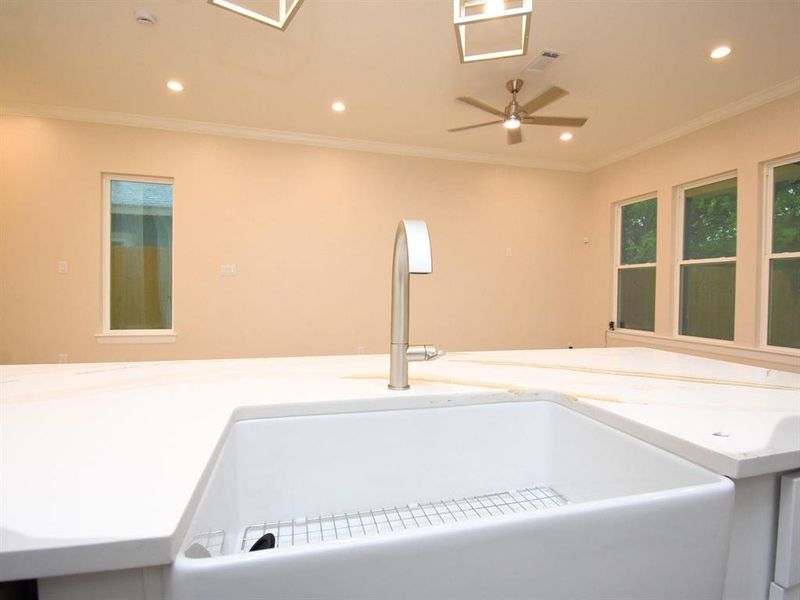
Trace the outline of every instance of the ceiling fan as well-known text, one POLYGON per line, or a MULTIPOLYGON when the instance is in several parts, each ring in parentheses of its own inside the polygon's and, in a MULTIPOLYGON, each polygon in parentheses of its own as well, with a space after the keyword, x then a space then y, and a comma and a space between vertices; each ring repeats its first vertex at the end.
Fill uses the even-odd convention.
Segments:
POLYGON ((488 122, 450 129, 446 131, 455 132, 502 123, 507 131, 507 144, 513 144, 522 142, 521 124, 575 127, 581 127, 587 122, 587 118, 533 116, 534 113, 568 94, 566 90, 556 86, 551 88, 524 104, 520 105, 517 100, 517 96, 524 83, 521 79, 512 79, 505 84, 512 95, 511 102, 502 110, 493 107, 477 99, 470 97, 461 97, 457 99, 501 118, 488 122))

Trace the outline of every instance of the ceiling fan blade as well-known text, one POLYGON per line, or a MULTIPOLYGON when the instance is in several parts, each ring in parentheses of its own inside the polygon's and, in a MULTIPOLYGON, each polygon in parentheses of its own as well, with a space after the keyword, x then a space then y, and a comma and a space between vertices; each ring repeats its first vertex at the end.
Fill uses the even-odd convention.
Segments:
POLYGON ((489 122, 460 127, 446 130, 449 132, 456 132, 475 128, 502 123, 504 120, 497 120, 489 122))
POLYGON ((516 144, 522 142, 522 131, 520 127, 515 129, 507 129, 507 144, 516 144))
POLYGON ((493 107, 477 99, 470 97, 459 97, 458 100, 495 115, 501 117, 505 117, 505 113, 503 111, 493 107))
POLYGON ((520 110, 529 114, 531 114, 545 107, 568 94, 568 92, 560 87, 554 86, 538 96, 534 98, 522 106, 520 110))
POLYGON ((554 117, 540 117, 535 116, 531 117, 526 117, 521 121, 525 124, 576 127, 582 127, 587 122, 587 118, 554 117))

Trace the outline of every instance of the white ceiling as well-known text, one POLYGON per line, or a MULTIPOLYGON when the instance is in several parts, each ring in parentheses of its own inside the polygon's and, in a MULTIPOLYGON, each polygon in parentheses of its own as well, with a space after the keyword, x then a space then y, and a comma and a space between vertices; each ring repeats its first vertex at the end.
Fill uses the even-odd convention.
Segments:
MULTIPOLYGON (((795 88, 800 74, 800 3, 796 0, 642 1, 620 0, 535 0, 529 56, 463 65, 458 60, 450 0, 306 0, 285 33, 197 0, 3 0, 0 4, 0 100, 4 105, 37 104, 175 118, 486 154, 500 161, 557 161, 577 166, 594 164, 730 104, 766 90, 795 88), (445 132, 446 128, 490 120, 485 113, 455 101, 457 95, 472 95, 502 108, 509 98, 503 85, 544 49, 561 51, 564 58, 542 74, 524 73, 523 101, 555 84, 572 93, 539 114, 590 117, 571 143, 559 142, 560 127, 525 127, 525 143, 507 147, 501 126, 454 133, 445 132), (139 6, 151 9, 159 21, 152 28, 136 23, 132 15, 139 6), (735 48, 731 57, 715 63, 707 57, 709 50, 724 42, 735 48), (181 80, 187 88, 181 95, 168 92, 163 85, 169 77, 181 80), (341 115, 330 111, 332 100, 343 99, 349 108, 341 115)), ((248 0, 248 6, 267 10, 268 0, 248 0)))

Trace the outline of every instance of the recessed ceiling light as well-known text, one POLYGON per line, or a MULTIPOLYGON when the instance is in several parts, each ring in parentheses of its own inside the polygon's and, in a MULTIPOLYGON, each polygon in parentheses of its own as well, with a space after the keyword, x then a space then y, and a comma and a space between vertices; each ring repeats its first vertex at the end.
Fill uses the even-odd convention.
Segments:
POLYGON ((573 134, 569 132, 565 132, 560 135, 560 139, 563 141, 569 141, 573 139, 573 134))
POLYGON ((334 112, 341 112, 345 111, 346 107, 344 103, 340 101, 336 101, 332 103, 331 107, 334 112))
POLYGON ((732 50, 729 46, 720 46, 713 49, 710 53, 710 58, 717 60, 724 58, 731 54, 732 50))
POLYGON ((182 83, 176 80, 169 80, 166 85, 167 85, 168 89, 169 89, 174 92, 180 92, 184 90, 184 87, 182 83))
POLYGON ((514 117, 510 117, 504 121, 503 126, 507 129, 511 130, 512 129, 516 129, 520 128, 521 124, 518 118, 514 117))

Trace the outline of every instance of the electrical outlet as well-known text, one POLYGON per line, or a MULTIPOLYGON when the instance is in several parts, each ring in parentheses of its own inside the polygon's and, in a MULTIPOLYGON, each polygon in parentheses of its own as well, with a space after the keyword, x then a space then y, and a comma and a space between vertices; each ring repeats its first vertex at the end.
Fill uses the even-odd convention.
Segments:
POLYGON ((63 260, 59 260, 57 264, 57 270, 59 274, 64 274, 68 273, 69 269, 68 261, 63 260))
POLYGON ((224 277, 230 277, 238 275, 237 266, 234 264, 224 264, 220 266, 220 275, 224 277))
POLYGON ((363 346, 357 346, 357 354, 362 355, 365 353, 365 347, 363 346))
POLYGON ((507 257, 511 257, 513 253, 512 250, 512 248, 508 247, 505 250, 505 256, 507 257))
POLYGON ((58 363, 65 364, 63 363, 68 363, 68 354, 66 353, 59 353, 58 356, 58 363))

